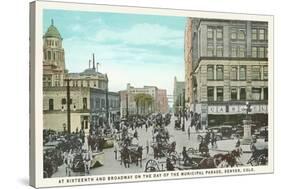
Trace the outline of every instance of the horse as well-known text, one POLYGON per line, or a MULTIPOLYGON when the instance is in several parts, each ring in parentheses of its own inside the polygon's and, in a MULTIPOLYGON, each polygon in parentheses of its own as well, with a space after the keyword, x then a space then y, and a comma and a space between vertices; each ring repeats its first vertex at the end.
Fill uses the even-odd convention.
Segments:
POLYGON ((128 147, 124 146, 126 147, 124 147, 119 151, 121 156, 120 166, 121 164, 122 166, 122 161, 124 164, 125 168, 130 167, 130 153, 128 147))
POLYGON ((131 153, 130 154, 131 163, 135 162, 136 164, 137 167, 140 162, 140 167, 142 167, 142 160, 143 148, 142 146, 138 146, 136 150, 130 150, 131 153))

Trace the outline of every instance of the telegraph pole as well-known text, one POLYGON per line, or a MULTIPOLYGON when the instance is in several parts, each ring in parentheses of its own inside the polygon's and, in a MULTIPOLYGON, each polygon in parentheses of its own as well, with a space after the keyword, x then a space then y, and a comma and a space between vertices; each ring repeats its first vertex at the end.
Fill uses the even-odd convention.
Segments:
POLYGON ((105 93, 106 97, 106 116, 107 126, 109 126, 109 107, 108 92, 108 79, 107 77, 106 84, 106 89, 105 93))
POLYGON ((71 120, 70 105, 70 86, 69 82, 70 84, 70 79, 65 79, 65 80, 67 84, 67 131, 70 135, 71 133, 71 120))
POLYGON ((182 131, 185 131, 185 89, 183 89, 182 105, 182 112, 183 122, 182 131))
POLYGON ((129 112, 128 109, 128 93, 126 93, 126 118, 128 119, 129 112))

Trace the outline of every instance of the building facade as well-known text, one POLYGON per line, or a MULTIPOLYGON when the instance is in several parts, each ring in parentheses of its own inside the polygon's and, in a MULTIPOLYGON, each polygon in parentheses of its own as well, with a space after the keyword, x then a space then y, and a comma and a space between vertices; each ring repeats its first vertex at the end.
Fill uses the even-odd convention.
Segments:
POLYGON ((173 111, 176 113, 178 113, 183 107, 185 103, 186 102, 183 102, 185 98, 183 98, 183 95, 185 95, 185 82, 183 81, 178 81, 176 77, 174 78, 174 82, 173 99, 173 111))
POLYGON ((58 131, 62 131, 66 128, 68 128, 67 123, 67 85, 69 85, 70 91, 70 112, 71 120, 70 118, 71 132, 82 129, 88 132, 94 116, 96 114, 105 116, 103 106, 105 99, 98 96, 104 96, 108 94, 107 100, 109 113, 108 112, 109 121, 113 119, 117 119, 117 115, 119 114, 119 93, 108 92, 108 79, 107 74, 105 74, 98 72, 94 54, 92 60, 89 60, 89 68, 88 68, 82 72, 70 73, 66 70, 63 45, 61 35, 55 26, 53 20, 52 20, 51 24, 47 30, 43 37, 43 55, 44 53, 43 62, 43 99, 44 105, 43 109, 44 129, 53 129, 58 131))
POLYGON ((92 121, 93 126, 96 127, 108 121, 109 125, 111 125, 120 118, 120 98, 119 93, 112 92, 108 92, 104 90, 100 89, 91 88, 90 103, 92 105, 90 105, 92 121))
POLYGON ((158 89, 157 92, 157 108, 159 111, 159 112, 163 114, 163 113, 167 113, 169 111, 168 100, 167 95, 167 91, 164 89, 158 89))
POLYGON ((264 22, 242 21, 206 19, 190 18, 189 23, 188 30, 185 43, 189 43, 186 47, 186 66, 192 69, 192 73, 186 73, 186 77, 189 86, 188 95, 191 99, 190 103, 193 111, 201 115, 201 123, 204 127, 215 125, 219 125, 225 122, 241 122, 245 117, 246 112, 245 107, 246 102, 250 103, 252 111, 250 113, 253 121, 259 124, 267 124, 268 85, 268 61, 267 54, 268 42, 267 38, 268 32, 268 25, 264 22))
POLYGON ((120 108, 121 116, 124 117, 128 114, 130 115, 135 114, 141 114, 143 115, 155 112, 160 112, 164 113, 168 111, 168 101, 167 97, 166 90, 162 89, 159 89, 155 86, 145 86, 142 88, 136 88, 132 86, 129 84, 127 84, 127 89, 119 92, 120 96, 120 108), (144 99, 141 99, 139 103, 138 104, 136 99, 138 95, 144 95, 144 99))
POLYGON ((64 77, 66 72, 65 67, 65 57, 64 50, 62 46, 62 40, 63 40, 59 32, 55 26, 53 20, 52 20, 51 24, 46 32, 43 37, 43 86, 45 87, 58 86, 63 86, 64 77))
MULTIPOLYGON (((67 128, 67 87, 46 87, 43 91, 43 119, 44 129, 50 129, 58 131, 65 131, 67 128)), ((90 127, 90 89, 85 87, 84 88, 78 87, 70 87, 70 110, 71 132, 82 129, 88 132, 90 127)))

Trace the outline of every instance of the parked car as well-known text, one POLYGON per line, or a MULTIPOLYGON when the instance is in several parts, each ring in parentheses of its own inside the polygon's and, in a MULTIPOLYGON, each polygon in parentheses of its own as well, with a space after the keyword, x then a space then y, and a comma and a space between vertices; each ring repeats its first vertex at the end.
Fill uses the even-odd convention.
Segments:
POLYGON ((222 125, 220 126, 212 127, 208 129, 209 131, 214 133, 215 135, 217 140, 230 139, 232 134, 233 134, 233 130, 232 132, 233 126, 229 125, 222 125))

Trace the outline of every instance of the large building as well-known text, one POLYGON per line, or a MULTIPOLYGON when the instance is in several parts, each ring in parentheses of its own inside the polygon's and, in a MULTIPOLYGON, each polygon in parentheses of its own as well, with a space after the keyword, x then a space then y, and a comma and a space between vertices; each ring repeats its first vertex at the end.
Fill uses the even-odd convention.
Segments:
POLYGON ((106 119, 108 119, 110 125, 116 121, 119 120, 120 116, 120 98, 119 93, 112 92, 108 92, 104 90, 100 89, 91 88, 90 100, 91 112, 92 122, 93 126, 103 125, 100 123, 107 121, 106 119))
POLYGON ((203 126, 219 125, 225 122, 231 122, 236 124, 244 119, 246 111, 245 106, 246 102, 250 103, 252 111, 250 112, 252 120, 258 124, 267 124, 268 85, 268 60, 267 56, 268 42, 268 24, 264 22, 245 21, 225 20, 209 19, 189 18, 186 30, 185 49, 186 80, 188 84, 186 88, 188 95, 191 110, 200 114, 201 122, 203 126))
POLYGON ((184 97, 183 99, 183 96, 185 92, 185 82, 183 81, 178 81, 176 77, 174 77, 174 81, 173 98, 173 110, 176 114, 177 113, 183 108, 183 104, 185 104, 184 100, 186 101, 184 97))
MULTIPOLYGON (((50 129, 58 131, 62 131, 67 130, 67 126, 68 122, 67 121, 67 91, 66 87, 45 87, 43 91, 43 119, 44 129, 50 129)), ((70 126, 71 132, 75 132, 77 130, 83 129, 88 133, 90 126, 90 88, 83 87, 70 87, 70 121, 71 125, 70 126)))
POLYGON ((43 51, 44 56, 43 61, 43 88, 44 114, 43 116, 45 129, 52 129, 60 131, 68 127, 67 116, 67 85, 69 85, 70 91, 70 128, 71 132, 82 129, 88 131, 94 116, 92 115, 103 115, 104 120, 104 112, 108 112, 108 121, 112 120, 112 117, 116 118, 118 105, 110 107, 113 102, 113 98, 116 105, 120 103, 115 101, 120 99, 118 93, 108 92, 108 76, 99 72, 96 67, 94 54, 93 53, 92 68, 89 60, 89 68, 80 73, 70 73, 66 70, 63 45, 62 44, 62 38, 52 19, 51 24, 44 35, 43 51), (96 107, 94 102, 100 100, 102 105, 102 98, 97 97, 101 94, 103 96, 108 95, 107 102, 108 105, 106 111, 104 109, 96 107))
POLYGON ((59 32, 55 26, 53 20, 52 20, 51 24, 43 37, 43 86, 45 87, 58 86, 63 86, 63 83, 66 71, 65 66, 65 59, 64 50, 62 46, 62 38, 59 32))
POLYGON ((120 108, 121 112, 120 112, 122 117, 126 116, 128 113, 129 115, 136 114, 146 114, 156 112, 166 113, 168 110, 168 101, 166 93, 166 90, 162 89, 159 89, 155 86, 145 86, 142 88, 136 88, 132 86, 129 84, 127 84, 127 89, 119 92, 120 96, 120 108), (138 104, 136 99, 138 95, 143 95, 145 96, 144 100, 142 99, 141 99, 138 104))
POLYGON ((157 108, 159 111, 159 112, 163 113, 167 113, 169 111, 168 100, 167 95, 167 91, 164 89, 158 89, 157 92, 157 108))

